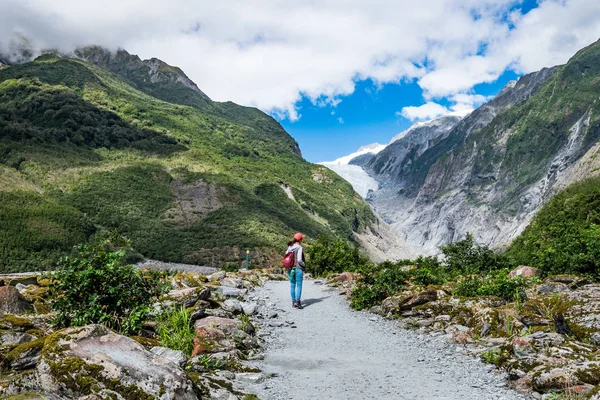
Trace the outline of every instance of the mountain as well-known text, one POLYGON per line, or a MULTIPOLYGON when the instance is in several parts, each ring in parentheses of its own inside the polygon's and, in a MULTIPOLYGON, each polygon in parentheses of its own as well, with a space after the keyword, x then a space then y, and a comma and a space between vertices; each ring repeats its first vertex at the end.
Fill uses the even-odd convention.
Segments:
POLYGON ((369 192, 379 189, 379 185, 377 181, 368 175, 361 166, 367 163, 379 152, 387 146, 376 143, 362 147, 357 151, 334 161, 328 162, 322 162, 318 164, 325 166, 335 172, 351 184, 355 190, 365 199, 369 192))
POLYGON ((567 64, 527 75, 508 85, 492 100, 463 119, 447 132, 429 142, 425 151, 412 152, 394 142, 370 161, 364 168, 380 183, 381 188, 370 196, 370 202, 408 246, 427 254, 438 253, 438 246, 458 240, 471 231, 480 243, 496 247, 504 247, 523 231, 535 213, 559 190, 589 175, 597 175, 600 168, 598 158, 600 129, 598 96, 600 92, 600 41, 578 52, 567 64))
POLYGON ((325 167, 308 163, 302 157, 296 141, 271 117, 254 108, 212 101, 179 69, 156 59, 142 60, 124 51, 112 53, 97 46, 79 50, 71 57, 47 54, 29 62, 11 65, 0 72, 0 271, 11 271, 38 269, 51 263, 74 245, 115 230, 129 238, 134 249, 146 257, 165 261, 218 265, 240 260, 244 249, 251 248, 253 263, 278 262, 287 239, 294 231, 302 231, 312 238, 325 235, 371 243, 369 251, 381 252, 398 243, 393 235, 386 240, 386 227, 347 182, 325 167))

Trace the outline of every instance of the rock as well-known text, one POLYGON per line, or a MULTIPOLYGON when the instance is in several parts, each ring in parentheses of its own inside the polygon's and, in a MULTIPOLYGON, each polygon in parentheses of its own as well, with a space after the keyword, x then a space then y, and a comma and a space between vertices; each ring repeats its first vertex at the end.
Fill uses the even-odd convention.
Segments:
POLYGON ((205 310, 202 308, 198 307, 194 309, 190 316, 190 320, 191 322, 195 322, 197 320, 205 317, 206 315, 205 310))
POLYGON ((21 292, 27 289, 27 286, 20 283, 18 283, 15 285, 15 289, 17 289, 17 291, 21 292))
POLYGON ((345 272, 341 274, 332 279, 337 282, 341 282, 354 281, 359 279, 360 275, 347 272, 345 272))
POLYGON ((0 289, 0 312, 8 314, 23 314, 31 310, 32 310, 32 306, 24 300, 17 289, 12 286, 2 286, 0 289))
POLYGON ((15 345, 27 343, 32 341, 36 339, 36 337, 32 335, 26 333, 16 332, 4 332, 0 337, 0 345, 15 345))
POLYGON ((258 384, 264 382, 266 379, 265 375, 261 373, 239 373, 235 374, 235 379, 240 382, 247 384, 258 384))
MULTIPOLYGON (((547 392, 551 390, 562 390, 566 387, 574 385, 577 381, 570 369, 566 368, 555 368, 550 370, 544 369, 540 369, 539 372, 532 374, 531 382, 533 389, 539 392, 547 392)), ((537 368, 533 370, 536 371, 537 368)))
POLYGON ((251 316, 256 314, 258 310, 258 305, 255 303, 250 303, 242 302, 241 304, 243 311, 244 314, 251 316))
POLYGON ((233 299, 228 299, 222 304, 222 308, 227 311, 234 313, 234 314, 238 314, 243 312, 242 304, 237 300, 233 299))
POLYGON ((438 290, 427 290, 414 296, 404 300, 400 306, 400 310, 409 310, 419 305, 425 304, 434 301, 438 299, 438 290))
POLYGON ((193 327, 197 330, 201 328, 216 328, 222 331, 227 334, 232 334, 236 331, 239 324, 239 321, 232 319, 218 317, 214 317, 210 316, 196 321, 193 327))
POLYGON ((509 278, 514 279, 519 276, 523 278, 539 277, 541 274, 538 269, 531 267, 523 265, 522 265, 512 270, 509 274, 509 278))
POLYGON ((4 360, 4 364, 17 371, 29 369, 35 367, 40 357, 43 346, 44 346, 45 338, 41 338, 18 346, 9 352, 4 360))
POLYGON ((537 294, 541 294, 540 295, 552 293, 566 292, 570 291, 569 287, 567 285, 560 283, 548 283, 550 284, 545 284, 538 286, 537 290, 537 294))
POLYGON ((224 286, 232 288, 236 288, 240 289, 243 288, 243 283, 241 279, 233 278, 226 278, 221 281, 221 286, 224 286))
POLYGON ((575 275, 554 275, 556 276, 551 276, 545 279, 544 282, 546 284, 558 283, 567 285, 571 289, 575 289, 590 283, 588 279, 575 275))
POLYGON ((490 323, 485 322, 482 327, 480 332, 480 336, 483 337, 484 337, 488 336, 490 332, 492 327, 490 323))
POLYGON ((222 308, 214 308, 210 309, 205 309, 204 312, 206 316, 218 317, 223 318, 231 318, 232 314, 232 313, 222 308))
POLYGON ((210 297, 210 290, 207 288, 187 288, 185 289, 171 290, 165 297, 167 299, 175 301, 185 307, 190 307, 196 304, 197 301, 206 296, 210 297))
POLYGON ((520 338, 516 337, 518 338, 513 339, 512 343, 513 351, 514 355, 518 358, 525 358, 530 356, 536 353, 536 352, 532 345, 530 340, 526 338, 520 338))
POLYGON ((209 281, 219 281, 225 278, 226 276, 226 272, 222 271, 218 271, 208 276, 207 277, 209 281))
POLYGON ((107 399, 116 400, 125 400, 125 398, 118 393, 108 389, 104 389, 97 392, 99 393, 80 397, 76 400, 103 400, 107 399))
POLYGON ((173 362, 181 367, 186 363, 187 359, 186 355, 182 351, 169 349, 164 347, 153 347, 150 351, 155 354, 161 357, 173 362))
POLYGON ((245 289, 241 289, 233 288, 225 286, 220 286, 216 288, 215 287, 215 291, 224 295, 224 296, 231 297, 236 297, 241 296, 244 294, 246 294, 247 290, 245 289))
POLYGON ((570 387, 568 387, 566 391, 567 395, 578 397, 578 396, 585 395, 589 393, 594 390, 594 386, 589 384, 580 384, 582 385, 577 385, 570 387))
POLYGON ((42 388, 45 392, 59 395, 69 398, 95 394, 105 389, 109 389, 127 398, 145 398, 193 400, 197 399, 192 383, 188 380, 184 371, 173 363, 148 351, 139 343, 125 336, 119 335, 100 325, 89 325, 83 327, 67 329, 56 333, 46 340, 37 371, 42 388))
POLYGON ((597 346, 600 346, 600 332, 595 332, 590 335, 590 339, 591 343, 597 346))
POLYGON ((17 273, 15 274, 11 274, 2 276, 1 280, 2 279, 5 285, 9 286, 15 286, 19 284, 26 286, 31 285, 38 285, 38 275, 31 275, 31 273, 17 273))

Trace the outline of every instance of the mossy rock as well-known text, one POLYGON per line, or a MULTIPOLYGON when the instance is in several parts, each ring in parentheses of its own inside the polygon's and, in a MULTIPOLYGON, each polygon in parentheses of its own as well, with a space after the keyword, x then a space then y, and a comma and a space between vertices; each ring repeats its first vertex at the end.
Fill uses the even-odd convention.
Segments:
POLYGON ((7 314, 0 320, 0 324, 5 325, 9 328, 13 330, 22 332, 26 331, 30 329, 34 329, 35 327, 31 320, 25 317, 22 317, 10 314, 7 314))
POLYGON ((30 342, 19 345, 9 352, 3 362, 3 365, 11 368, 20 370, 30 368, 34 366, 41 352, 45 342, 45 338, 41 338, 30 342))
POLYGON ((130 338, 141 344, 145 349, 149 350, 154 347, 160 346, 160 341, 156 339, 148 338, 140 336, 130 336, 130 338))

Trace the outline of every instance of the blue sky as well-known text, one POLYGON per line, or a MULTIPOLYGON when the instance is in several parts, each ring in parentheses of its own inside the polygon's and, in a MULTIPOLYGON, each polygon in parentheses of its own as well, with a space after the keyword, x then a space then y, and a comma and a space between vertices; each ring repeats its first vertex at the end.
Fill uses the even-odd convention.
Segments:
MULTIPOLYGON (((422 105, 426 103, 424 92, 415 79, 409 82, 390 83, 379 85, 368 79, 356 82, 353 94, 339 97, 340 103, 335 106, 329 105, 317 105, 305 96, 297 104, 299 119, 291 122, 289 118, 279 118, 280 123, 298 142, 303 153, 304 158, 311 162, 331 161, 358 150, 361 146, 377 142, 381 144, 387 144, 392 137, 411 126, 415 122, 397 114, 405 107, 422 105)), ((496 80, 490 83, 475 84, 469 93, 482 95, 488 98, 494 96, 511 80, 517 79, 522 75, 508 68, 496 80)), ((525 14, 538 6, 537 0, 526 0, 517 4, 509 11, 516 11, 525 14)), ((451 103, 447 98, 438 98, 435 102, 448 108, 451 103)), ((485 45, 480 53, 485 54, 485 45)))
MULTIPOLYGON (((299 104, 300 119, 292 123, 289 119, 280 120, 281 125, 299 142, 304 158, 311 162, 330 161, 358 150, 361 146, 376 142, 387 144, 393 136, 411 126, 412 122, 404 117, 395 114, 404 107, 425 104, 423 97, 423 91, 416 82, 393 84, 386 84, 380 87, 369 80, 356 82, 355 92, 350 95, 343 97, 337 107, 315 105, 305 97, 299 104), (338 120, 342 118, 343 124, 338 120)), ((474 87, 473 92, 487 97, 496 95, 506 83, 519 77, 514 71, 506 71, 495 82, 488 84, 479 84, 474 87)), ((445 106, 450 102, 442 99, 439 103, 445 106)))

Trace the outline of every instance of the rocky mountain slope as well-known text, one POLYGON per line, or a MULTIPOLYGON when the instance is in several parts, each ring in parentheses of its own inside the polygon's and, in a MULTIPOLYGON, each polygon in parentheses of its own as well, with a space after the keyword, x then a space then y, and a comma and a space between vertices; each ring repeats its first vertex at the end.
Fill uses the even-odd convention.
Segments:
POLYGON ((73 58, 48 54, 26 63, 0 69, 0 270, 7 271, 36 269, 46 265, 73 246, 108 231, 115 230, 130 238, 134 249, 143 256, 164 261, 220 265, 241 259, 244 248, 251 248, 253 260, 263 263, 278 257, 288 235, 299 230, 314 238, 322 234, 352 239, 356 233, 378 237, 378 224, 371 209, 350 186, 327 168, 303 161, 297 144, 274 119, 258 110, 229 103, 213 102, 180 70, 155 59, 144 61, 123 51, 112 53, 97 47, 79 50, 73 58))
POLYGON ((600 87, 600 43, 596 43, 577 53, 566 65, 546 69, 527 75, 508 85, 492 100, 452 126, 450 122, 438 131, 416 135, 414 130, 373 157, 364 168, 380 185, 380 189, 369 197, 377 212, 392 225, 393 231, 411 247, 421 253, 433 254, 438 252, 438 246, 461 239, 468 232, 472 232, 478 242, 495 247, 505 246, 525 228, 538 209, 560 189, 586 176, 597 174, 600 169, 597 158, 600 130, 598 96, 600 87), (410 139, 423 138, 426 145, 410 147, 410 139))

